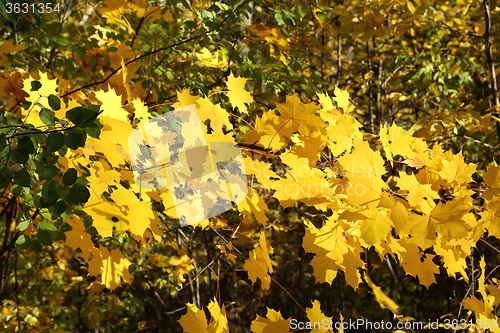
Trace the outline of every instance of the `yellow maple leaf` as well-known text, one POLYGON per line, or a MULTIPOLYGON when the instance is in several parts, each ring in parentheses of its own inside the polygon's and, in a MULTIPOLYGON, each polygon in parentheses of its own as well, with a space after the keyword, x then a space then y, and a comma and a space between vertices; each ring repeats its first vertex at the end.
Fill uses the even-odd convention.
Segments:
POLYGON ((308 135, 301 135, 297 134, 293 135, 290 139, 295 145, 290 150, 298 156, 307 158, 309 162, 309 167, 316 167, 317 162, 320 158, 320 153, 326 145, 325 136, 319 130, 308 135))
MULTIPOLYGON (((415 168, 419 169, 427 165, 432 159, 430 156, 430 151, 425 141, 419 138, 413 142, 412 147, 413 153, 410 158, 406 158, 403 163, 415 168)), ((438 146, 440 145, 435 145, 438 146)))
POLYGON ((301 102, 298 96, 295 94, 291 96, 287 96, 285 103, 277 103, 277 109, 280 113, 279 121, 280 119, 279 127, 274 129, 281 135, 287 137, 297 131, 301 134, 308 135, 313 132, 322 129, 325 125, 321 118, 316 115, 318 108, 317 103, 311 103, 305 104, 301 102))
POLYGON ((349 208, 340 215, 338 219, 345 219, 349 221, 354 221, 359 223, 360 231, 361 232, 360 241, 362 245, 368 248, 383 241, 385 241, 392 230, 393 225, 392 221, 388 216, 390 211, 381 207, 370 206, 368 209, 361 210, 356 208, 349 208))
POLYGON ((131 190, 123 187, 116 182, 116 176, 115 171, 108 171, 113 173, 113 182, 105 183, 99 181, 99 176, 105 175, 102 171, 91 177, 92 182, 90 183, 91 195, 85 206, 85 212, 91 216, 93 220, 93 225, 98 231, 101 236, 106 237, 112 236, 113 229, 121 232, 129 230, 137 239, 142 240, 147 229, 151 229, 156 239, 161 238, 162 232, 157 227, 160 222, 157 216, 151 209, 150 203, 138 198, 131 190), (111 194, 112 202, 101 196, 103 190, 107 190, 107 185, 115 185, 116 187, 111 194))
POLYGON ((370 147, 368 143, 356 138, 353 141, 354 151, 350 154, 341 156, 338 160, 345 172, 350 183, 347 195, 350 204, 357 205, 369 204, 375 202, 381 198, 381 191, 385 184, 381 177, 386 173, 384 165, 384 161, 378 151, 373 151, 370 147))
POLYGON ((409 157, 414 155, 412 147, 415 138, 412 136, 414 131, 413 129, 405 130, 395 124, 392 124, 391 128, 384 125, 380 125, 380 131, 379 133, 383 148, 386 154, 387 159, 392 163, 394 156, 399 155, 405 157, 409 157))
POLYGON ((182 327, 184 332, 189 333, 209 333, 207 329, 207 320, 204 311, 198 309, 196 305, 187 302, 187 313, 181 317, 178 321, 182 327))
POLYGON ((409 217, 407 208, 405 206, 406 202, 401 198, 387 194, 384 194, 384 196, 380 202, 379 207, 390 209, 391 213, 390 212, 390 217, 394 226, 396 233, 399 234, 406 224, 409 217))
POLYGON ((487 167, 487 172, 483 176, 484 181, 488 187, 481 196, 487 200, 491 200, 495 196, 500 195, 500 168, 495 161, 487 167))
POLYGON ((476 170, 476 165, 472 164, 467 164, 464 162, 464 158, 461 152, 457 153, 459 154, 455 154, 451 160, 443 160, 442 163, 443 168, 439 171, 439 175, 450 184, 457 185, 467 184, 473 181, 472 176, 476 170))
POLYGON ((488 229, 488 236, 494 236, 500 239, 500 200, 496 200, 494 201, 487 201, 483 211, 480 213, 481 217, 481 222, 484 223, 484 228, 488 229))
POLYGON ((486 264, 483 256, 482 258, 481 256, 480 265, 481 274, 477 282, 478 290, 481 295, 483 300, 481 301, 474 296, 470 296, 461 304, 465 307, 470 310, 476 311, 477 313, 488 317, 493 310, 493 302, 495 301, 495 297, 488 295, 486 291, 485 278, 485 270, 486 264))
POLYGON ((248 193, 245 199, 238 204, 238 209, 240 213, 252 216, 253 215, 258 222, 265 226, 266 226, 268 219, 264 211, 268 209, 263 197, 259 196, 255 189, 251 188, 248 188, 248 193))
POLYGON ((405 230, 407 233, 412 235, 410 242, 418 245, 423 248, 434 245, 437 235, 447 240, 460 239, 465 238, 474 226, 467 222, 471 216, 469 212, 472 208, 472 198, 466 193, 459 192, 454 199, 445 203, 439 202, 436 206, 430 213, 418 214, 412 214, 405 230))
POLYGON ((323 255, 317 255, 311 260, 309 264, 313 267, 314 275, 316 282, 321 283, 328 282, 331 286, 331 284, 336 277, 338 273, 338 271, 343 268, 332 258, 336 255, 332 253, 327 253, 323 255))
POLYGON ((225 306, 223 305, 221 309, 215 297, 214 300, 209 303, 208 307, 212 320, 208 327, 208 333, 229 333, 227 315, 226 316, 225 306))
POLYGON ((200 97, 191 95, 190 90, 186 88, 181 91, 177 91, 178 102, 174 103, 173 106, 176 110, 177 109, 188 106, 194 104, 198 109, 199 107, 199 103, 198 105, 197 101, 200 97))
POLYGON ((334 99, 338 106, 344 110, 344 113, 351 113, 355 108, 353 104, 349 101, 349 93, 345 90, 343 90, 337 87, 335 87, 334 94, 335 94, 335 98, 334 99))
POLYGON ((344 270, 345 274, 346 282, 354 288, 361 282, 361 278, 358 269, 364 265, 360 259, 360 244, 354 241, 353 235, 359 236, 359 231, 356 225, 352 228, 344 223, 331 216, 319 230, 313 224, 306 220, 304 223, 306 226, 306 233, 303 239, 303 247, 305 251, 317 254, 310 263, 314 270, 314 274, 316 281, 321 283, 326 282, 331 284, 337 275, 338 270, 344 270))
POLYGON ((88 170, 90 171, 90 175, 87 178, 90 184, 91 191, 100 196, 103 192, 108 190, 108 185, 117 185, 120 181, 120 174, 117 170, 112 170, 106 162, 100 161, 95 161, 88 170))
POLYGON ((123 278, 126 283, 131 284, 131 276, 128 267, 132 264, 127 258, 123 257, 119 249, 114 249, 110 251, 110 255, 107 259, 103 261, 102 270, 102 279, 107 288, 111 290, 111 291, 117 287, 121 284, 120 278, 123 278))
POLYGON ((105 0, 106 8, 101 8, 102 15, 107 19, 108 24, 116 24, 124 26, 127 30, 129 34, 136 33, 134 29, 125 17, 124 14, 128 13, 128 3, 124 0, 105 0))
POLYGON ((196 100, 200 107, 197 109, 199 118, 203 122, 210 119, 210 127, 215 131, 221 132, 224 126, 228 129, 232 129, 232 125, 229 119, 229 115, 227 111, 220 106, 220 104, 213 104, 209 98, 200 98, 196 100))
POLYGON ((444 266, 449 276, 455 278, 456 274, 459 273, 467 283, 469 279, 465 270, 467 267, 466 257, 468 254, 462 249, 458 246, 454 246, 450 244, 447 240, 439 236, 436 243, 433 248, 436 254, 440 256, 443 262, 443 266, 444 266))
POLYGON ((364 277, 367 283, 372 290, 374 294, 376 300, 382 308, 387 308, 391 310, 394 314, 398 314, 399 306, 389 297, 381 290, 381 288, 374 284, 371 280, 367 273, 365 273, 364 277))
POLYGON ((310 204, 317 204, 331 201, 328 198, 334 194, 334 189, 329 187, 330 184, 324 178, 324 174, 316 168, 309 167, 309 161, 305 158, 300 158, 296 155, 290 152, 285 152, 279 156, 285 164, 292 167, 290 171, 286 173, 286 178, 281 178, 275 181, 271 181, 271 188, 276 190, 274 195, 280 202, 283 207, 289 207, 300 201, 310 204))
POLYGON ((11 40, 7 40, 1 45, 0 52, 0 57, 6 54, 8 54, 18 52, 24 50, 25 48, 24 44, 20 44, 14 45, 14 42, 11 40))
POLYGON ((149 120, 149 114, 148 109, 145 105, 140 99, 136 98, 132 100, 132 104, 135 110, 134 117, 135 118, 140 120, 139 124, 145 122, 149 120))
POLYGON ((431 213, 432 220, 437 224, 437 230, 440 236, 448 240, 455 239, 460 239, 466 237, 470 229, 469 225, 465 222, 464 217, 472 210, 472 199, 466 196, 458 195, 453 199, 445 203, 439 202, 438 204, 431 213))
POLYGON ((227 82, 227 86, 229 90, 226 94, 228 97, 230 102, 233 107, 237 107, 240 112, 244 114, 248 114, 247 106, 245 104, 253 103, 254 100, 251 94, 247 91, 246 91, 244 87, 247 79, 240 77, 236 77, 231 73, 228 78, 227 82))
POLYGON ((8 40, 1 45, 0 50, 0 66, 5 60, 5 59, 4 55, 21 51, 25 49, 25 46, 22 44, 18 44, 14 45, 14 41, 8 40))
POLYGON ((252 321, 251 327, 251 331, 255 333, 289 333, 291 319, 283 319, 280 312, 269 308, 267 308, 267 313, 266 318, 257 315, 256 319, 252 321))
POLYGON ((339 156, 345 151, 349 152, 353 146, 353 139, 362 139, 363 135, 359 129, 363 125, 352 116, 347 114, 338 114, 332 118, 332 122, 327 128, 327 138, 330 150, 334 156, 339 156))
POLYGON ((405 173, 401 173, 399 178, 397 182, 397 186, 404 191, 409 191, 406 198, 410 204, 410 205, 423 211, 424 213, 429 214, 432 209, 436 206, 434 199, 439 198, 439 194, 433 190, 431 185, 427 184, 422 184, 418 181, 414 175, 408 175, 405 173))
POLYGON ((330 124, 334 123, 336 121, 335 120, 334 116, 340 114, 340 113, 333 104, 332 98, 325 93, 317 93, 318 98, 319 102, 322 106, 323 107, 319 110, 319 114, 322 119, 330 124))
POLYGON ((280 118, 272 111, 268 111, 263 113, 262 117, 257 117, 255 127, 256 131, 260 137, 259 142, 265 147, 270 148, 273 150, 278 150, 285 146, 287 141, 286 140, 287 136, 283 135, 279 132, 280 126, 280 118))
POLYGON ((264 232, 261 232, 259 243, 259 247, 249 252, 249 258, 245 260, 244 268, 247 270, 250 279, 254 284, 258 278, 261 282, 261 289, 269 289, 270 285, 271 278, 269 274, 273 272, 271 261, 269 255, 273 253, 273 248, 269 244, 267 240, 264 232))
POLYGON ((175 267, 175 274, 177 277, 177 283, 180 287, 186 280, 187 279, 183 276, 185 275, 189 275, 190 273, 194 268, 192 259, 186 254, 184 254, 180 257, 176 257, 169 260, 169 264, 175 267))
POLYGON ((129 117, 128 119, 129 114, 126 110, 122 108, 122 97, 117 95, 114 89, 108 85, 108 91, 99 90, 95 94, 96 98, 102 103, 101 108, 103 112, 102 115, 110 117, 127 123, 129 122, 129 117))
POLYGON ((306 252, 316 253, 319 254, 323 253, 325 254, 331 251, 333 255, 332 259, 339 262, 343 262, 343 257, 349 250, 348 239, 345 234, 345 231, 340 224, 336 223, 336 219, 331 216, 320 229, 316 228, 312 223, 306 220, 304 223, 306 227, 306 233, 304 237, 302 246, 306 252))
POLYGON ((90 137, 87 140, 85 148, 87 149, 91 149, 102 154, 110 162, 112 166, 117 167, 126 163, 129 157, 129 142, 128 142, 130 133, 134 130, 130 123, 106 116, 104 116, 99 119, 104 126, 101 130, 100 138, 98 139, 90 137))
POLYGON ((118 232, 129 230, 128 219, 127 215, 122 211, 120 206, 114 202, 109 201, 105 198, 101 198, 99 194, 95 195, 91 189, 91 195, 84 208, 86 213, 92 217, 93 225, 102 237, 111 237, 115 228, 118 232))
POLYGON ((330 328, 325 328, 324 322, 330 324, 332 321, 332 317, 327 317, 321 310, 321 303, 317 300, 312 301, 312 308, 306 308, 306 313, 310 323, 313 328, 310 332, 313 333, 333 333, 333 330, 330 328), (315 323, 321 323, 320 327, 315 323))
POLYGON ((91 250, 95 247, 93 242, 92 242, 90 234, 87 232, 82 219, 77 215, 72 215, 72 217, 65 220, 73 229, 65 232, 66 238, 66 243, 74 249, 80 248, 82 252, 82 255, 85 261, 89 262, 91 255, 91 250))
POLYGON ((420 251, 418 246, 410 243, 405 238, 398 241, 407 250, 400 253, 400 263, 406 273, 418 278, 420 283, 428 288, 432 283, 436 283, 434 274, 439 274, 439 267, 431 260, 436 256, 431 254, 426 254, 420 251))
POLYGON ((467 298, 463 301, 460 303, 467 309, 473 311, 477 313, 484 313, 486 312, 485 307, 485 302, 472 295, 467 298))

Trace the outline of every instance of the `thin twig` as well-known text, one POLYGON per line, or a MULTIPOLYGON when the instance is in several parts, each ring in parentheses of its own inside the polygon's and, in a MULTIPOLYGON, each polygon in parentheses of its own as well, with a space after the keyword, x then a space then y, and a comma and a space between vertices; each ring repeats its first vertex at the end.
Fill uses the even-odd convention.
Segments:
MULTIPOLYGON (((484 5, 485 25, 485 32, 484 36, 485 40, 487 62, 490 75, 491 82, 491 86, 493 98, 493 102, 496 110, 495 110, 494 114, 496 117, 500 116, 499 110, 499 106, 500 102, 499 99, 495 68, 491 43, 490 39, 492 26, 491 15, 490 0, 484 0, 483 5, 484 5)), ((497 136, 500 141, 500 122, 497 121, 496 124, 497 136)))

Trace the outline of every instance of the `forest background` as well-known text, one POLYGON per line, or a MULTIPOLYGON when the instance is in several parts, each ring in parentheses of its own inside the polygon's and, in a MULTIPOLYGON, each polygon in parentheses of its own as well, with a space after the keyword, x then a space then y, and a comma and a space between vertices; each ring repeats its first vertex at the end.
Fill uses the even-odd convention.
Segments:
POLYGON ((287 332, 291 331, 342 332, 341 324, 363 318, 373 323, 386 322, 385 331, 428 331, 430 322, 439 321, 439 330, 498 332, 500 228, 499 105, 496 59, 499 43, 500 6, 487 0, 295 1, 62 1, 27 3, 2 0, 0 63, 0 327, 6 332, 287 332), (186 156, 184 173, 209 170, 213 178, 163 187, 157 174, 150 174, 161 151, 191 145, 189 137, 196 129, 209 148, 195 164, 186 156), (226 189, 246 192, 216 214, 202 210, 207 205, 215 206, 226 189), (171 111, 194 105, 199 124, 181 126, 171 111), (240 157, 220 158, 219 143, 239 147, 240 157), (293 323, 336 322, 338 326, 307 329, 293 323), (132 132, 152 134, 154 143, 128 140, 132 132), (244 176, 245 184, 214 186, 214 179, 223 183, 244 176), (186 214, 211 216, 197 221, 186 220, 186 214), (188 203, 189 210, 177 209, 179 202, 188 203), (135 141, 139 156, 131 153, 135 141))

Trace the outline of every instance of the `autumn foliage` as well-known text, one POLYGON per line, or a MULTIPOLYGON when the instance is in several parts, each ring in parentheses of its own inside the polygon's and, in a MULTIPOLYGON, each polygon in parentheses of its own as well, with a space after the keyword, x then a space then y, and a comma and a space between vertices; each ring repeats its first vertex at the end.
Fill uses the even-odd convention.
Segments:
POLYGON ((0 325, 4 331, 40 332, 226 332, 285 333, 291 331, 342 332, 360 317, 373 323, 385 322, 387 331, 423 331, 436 328, 430 322, 437 319, 441 329, 497 333, 500 297, 496 275, 500 229, 500 167, 497 163, 500 129, 495 64, 488 52, 497 44, 491 24, 500 10, 476 1, 372 1, 361 7, 357 1, 317 3, 242 1, 159 2, 106 0, 101 4, 79 3, 52 13, 13 13, 2 3, 5 38, 0 50, 0 122, 0 239, 0 325), (38 59, 27 57, 37 49, 38 59))

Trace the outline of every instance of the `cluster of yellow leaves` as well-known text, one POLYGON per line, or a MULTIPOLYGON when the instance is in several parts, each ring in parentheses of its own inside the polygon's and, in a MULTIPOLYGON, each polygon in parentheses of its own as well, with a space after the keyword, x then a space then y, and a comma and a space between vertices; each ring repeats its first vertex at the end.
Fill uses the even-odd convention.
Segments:
POLYGON ((145 0, 140 0, 133 3, 130 3, 124 0, 106 0, 105 3, 106 7, 99 9, 107 20, 108 24, 117 24, 117 25, 125 28, 129 34, 134 34, 135 30, 125 16, 129 11, 133 11, 137 16, 139 18, 150 19, 148 20, 155 21, 163 16, 168 21, 172 21, 172 15, 171 11, 165 11, 165 14, 161 15, 163 7, 151 5, 145 0))
POLYGON ((220 307, 215 297, 214 300, 207 306, 211 316, 209 325, 207 322, 204 312, 195 305, 190 303, 187 304, 187 313, 180 318, 179 322, 186 333, 229 333, 228 323, 225 308, 225 306, 220 307))
MULTIPOLYGON (((430 149, 422 139, 414 137, 414 129, 406 130, 394 124, 390 127, 381 126, 379 134, 381 150, 374 150, 360 132, 361 125, 355 118, 348 93, 337 88, 335 94, 336 108, 328 94, 318 94, 321 107, 314 103, 305 104, 296 96, 287 97, 286 103, 277 105, 277 109, 268 111, 255 120, 255 131, 248 132, 245 138, 277 152, 284 172, 280 174, 267 170, 272 169, 270 163, 255 160, 246 162, 248 173, 254 174, 263 187, 275 190, 274 195, 283 207, 289 207, 300 201, 324 211, 331 209, 337 213, 327 219, 321 228, 317 228, 307 221, 303 247, 317 256, 311 261, 317 282, 332 282, 340 269, 345 272, 347 282, 355 287, 361 282, 360 271, 364 265, 358 256, 363 248, 375 247, 381 257, 389 254, 399 261, 407 273, 417 277, 423 285, 428 286, 435 282, 434 275, 439 271, 433 255, 424 254, 423 250, 433 247, 450 276, 461 274, 465 279, 465 258, 486 228, 493 234, 499 231, 494 227, 500 206, 493 201, 489 202, 479 221, 473 215, 472 192, 468 187, 476 170, 476 165, 465 163, 461 153, 443 152, 438 144, 430 149), (387 172, 386 161, 393 166, 396 159, 414 168, 414 174, 402 173, 393 179, 391 186, 384 178, 387 172), (320 150, 327 146, 332 156, 318 168, 320 150), (452 195, 444 196, 448 191, 452 195)), ((492 197, 498 182, 498 168, 492 165, 484 178, 488 189, 485 195, 492 197)))
POLYGON ((196 52, 196 56, 201 63, 206 67, 219 68, 223 68, 228 66, 228 62, 229 58, 227 54, 227 51, 225 52, 218 50, 212 53, 206 48, 204 48, 199 51, 201 52, 196 52))
MULTIPOLYGON (((265 318, 258 315, 251 325, 251 331, 255 333, 287 333, 294 328, 290 319, 283 319, 280 312, 272 309, 268 308, 266 317, 265 318)), ((300 329, 305 329, 310 330, 311 333, 333 333, 332 317, 327 317, 321 310, 321 305, 319 301, 313 300, 311 308, 306 308, 306 314, 309 321, 302 323, 300 329)), ((339 332, 343 332, 342 328, 339 332)))
MULTIPOLYGON (((160 239, 162 232, 159 228, 161 222, 151 207, 151 199, 164 203, 168 215, 176 218, 172 194, 167 190, 161 190, 142 188, 141 183, 137 183, 131 170, 125 167, 130 164, 129 147, 129 136, 137 126, 141 126, 149 120, 149 112, 141 100, 132 97, 126 79, 127 74, 122 58, 123 82, 123 92, 131 102, 132 107, 122 105, 123 98, 109 85, 107 91, 98 90, 93 101, 101 104, 101 113, 98 118, 103 125, 99 139, 89 137, 84 148, 75 149, 70 155, 59 157, 59 164, 63 172, 70 167, 77 169, 80 175, 89 172, 88 178, 91 195, 84 208, 86 213, 92 217, 93 225, 102 237, 111 237, 113 233, 129 231, 136 239, 144 243, 153 238, 160 239), (128 188, 124 187, 123 182, 127 182, 128 188), (86 170, 82 170, 82 165, 86 166, 86 170)), ((84 259, 92 265, 91 275, 102 273, 102 281, 109 289, 113 289, 120 284, 120 278, 130 279, 128 272, 129 261, 116 250, 109 252, 104 248, 95 247, 81 220, 76 216, 68 221, 74 230, 67 232, 68 244, 74 248, 81 248, 84 259)), ((180 92, 179 97, 179 107, 195 103, 198 107, 198 115, 201 121, 210 120, 210 125, 216 132, 212 135, 207 135, 208 142, 228 142, 236 144, 232 136, 221 134, 223 128, 232 128, 228 113, 219 105, 213 104, 210 99, 191 96, 188 92, 180 92)), ((24 79, 24 90, 28 95, 27 100, 34 104, 29 110, 21 110, 25 121, 38 127, 46 127, 40 118, 39 111, 44 107, 50 109, 47 97, 51 94, 58 96, 58 83, 56 79, 52 80, 44 73, 39 73, 42 88, 37 91, 31 91, 31 83, 35 78, 24 79)), ((243 113, 247 112, 246 105, 253 102, 251 95, 244 89, 245 79, 235 77, 231 74, 228 80, 228 100, 243 113)), ((173 263, 180 267, 176 274, 180 284, 184 281, 184 277, 192 268, 189 257, 183 256, 173 263)), ((61 109, 55 112, 56 126, 62 127, 59 121, 64 119, 67 111, 79 105, 76 100, 61 103, 61 109)))
POLYGON ((265 237, 265 233, 261 233, 258 247, 249 253, 249 258, 245 262, 244 267, 248 272, 249 277, 251 281, 255 283, 258 278, 261 282, 261 289, 269 289, 271 280, 271 278, 269 274, 273 272, 270 256, 273 252, 273 248, 269 244, 265 237))
POLYGON ((476 314, 476 320, 477 326, 472 328, 477 330, 479 332, 486 332, 489 327, 489 332, 500 332, 500 328, 498 328, 498 318, 494 314, 494 310, 500 303, 500 290, 498 284, 486 284, 485 281, 486 277, 485 270, 486 264, 484 258, 481 258, 480 264, 481 274, 477 282, 478 287, 478 291, 482 298, 482 300, 473 295, 471 295, 464 300, 462 304, 466 309, 474 311, 476 314))
MULTIPOLYGON (((396 125, 380 127, 379 142, 372 144, 364 140, 347 92, 336 88, 334 100, 326 94, 318 94, 319 103, 304 103, 295 94, 255 119, 255 129, 244 136, 247 141, 267 148, 274 153, 265 154, 267 160, 245 157, 247 174, 255 176, 262 187, 270 190, 283 207, 289 207, 300 201, 324 211, 330 210, 334 213, 318 228, 305 219, 306 233, 303 240, 303 249, 316 255, 311 262, 317 282, 332 283, 340 270, 344 271, 347 283, 355 288, 362 282, 361 274, 365 265, 359 254, 373 246, 382 259, 388 254, 398 261, 407 274, 417 277, 423 286, 434 284, 439 260, 450 276, 458 274, 467 279, 465 259, 486 230, 493 236, 499 237, 500 205, 500 167, 494 164, 488 168, 484 178, 486 204, 478 220, 473 213, 472 192, 469 187, 477 166, 465 163, 462 153, 443 152, 439 145, 429 148, 423 139, 415 137, 415 129, 406 130, 396 125), (405 163, 411 170, 386 180, 387 168, 398 163, 405 163), (436 255, 428 254, 425 250, 432 247, 436 255), (278 168, 268 161, 275 158, 278 168), (331 156, 323 154, 326 147, 331 156)), ((160 221, 151 207, 151 199, 163 202, 166 208, 176 206, 168 190, 142 189, 126 166, 130 164, 128 135, 137 127, 148 121, 150 115, 142 101, 133 97, 126 82, 127 73, 122 58, 123 81, 122 97, 112 87, 95 92, 95 100, 101 104, 102 114, 98 117, 104 125, 100 139, 89 138, 85 147, 73 151, 70 157, 60 157, 59 162, 63 168, 73 167, 83 173, 81 165, 88 165, 91 196, 84 211, 92 217, 93 225, 103 237, 110 237, 115 232, 128 231, 142 243, 161 238, 160 221), (133 107, 122 105, 124 94, 133 107), (130 188, 122 185, 125 180, 130 188)), ((102 282, 110 289, 116 288, 122 279, 130 281, 129 262, 119 251, 95 247, 81 220, 76 216, 68 221, 74 230, 67 232, 68 245, 81 249, 84 259, 89 262, 89 274, 102 274, 102 282)), ((196 97, 185 90, 178 93, 176 108, 194 105, 203 124, 207 125, 205 138, 209 146, 218 142, 237 144, 233 136, 223 132, 234 129, 227 111, 207 97, 196 97)), ((244 266, 252 283, 261 280, 261 289, 269 289, 273 267, 271 262, 272 246, 261 231, 258 247, 250 252, 244 266)), ((215 300, 208 306, 213 320, 208 325, 202 311, 188 303, 188 313, 180 320, 185 332, 227 332, 227 321, 224 309, 215 300)), ((43 126, 38 113, 41 107, 48 107, 47 95, 57 95, 57 82, 41 72, 42 90, 30 92, 31 78, 24 81, 27 100, 37 104, 29 110, 21 111, 25 121, 36 126, 43 126)), ((231 74, 227 82, 229 103, 243 114, 248 114, 247 106, 253 102, 251 94, 244 89, 246 81, 231 74)), ((255 217, 263 226, 267 223, 265 202, 251 187, 248 196, 237 205, 241 213, 255 217)), ((287 331, 290 323, 270 308, 266 318, 258 317, 252 324, 253 332, 287 331)), ((463 305, 487 316, 498 300, 491 295, 482 294, 483 300, 469 298, 463 305)), ((181 255, 170 262, 180 268, 175 271, 180 285, 193 268, 188 256, 181 255)), ((398 307, 365 274, 365 280, 372 289, 379 304, 397 313, 398 307)), ((57 119, 64 119, 66 111, 78 105, 77 100, 68 100, 55 115, 57 119)), ((315 318, 324 316, 315 302, 307 314, 315 318)), ((175 210, 167 208, 167 214, 176 218, 175 210)), ((257 30, 263 37, 270 33, 257 30)))
POLYGON ((280 59, 285 65, 288 61, 284 54, 280 51, 285 51, 290 49, 288 41, 282 36, 281 31, 277 28, 270 28, 266 26, 257 24, 253 24, 246 27, 246 28, 258 37, 247 37, 244 42, 262 41, 271 47, 271 55, 275 57, 280 59), (275 54, 278 53, 278 55, 275 54))

